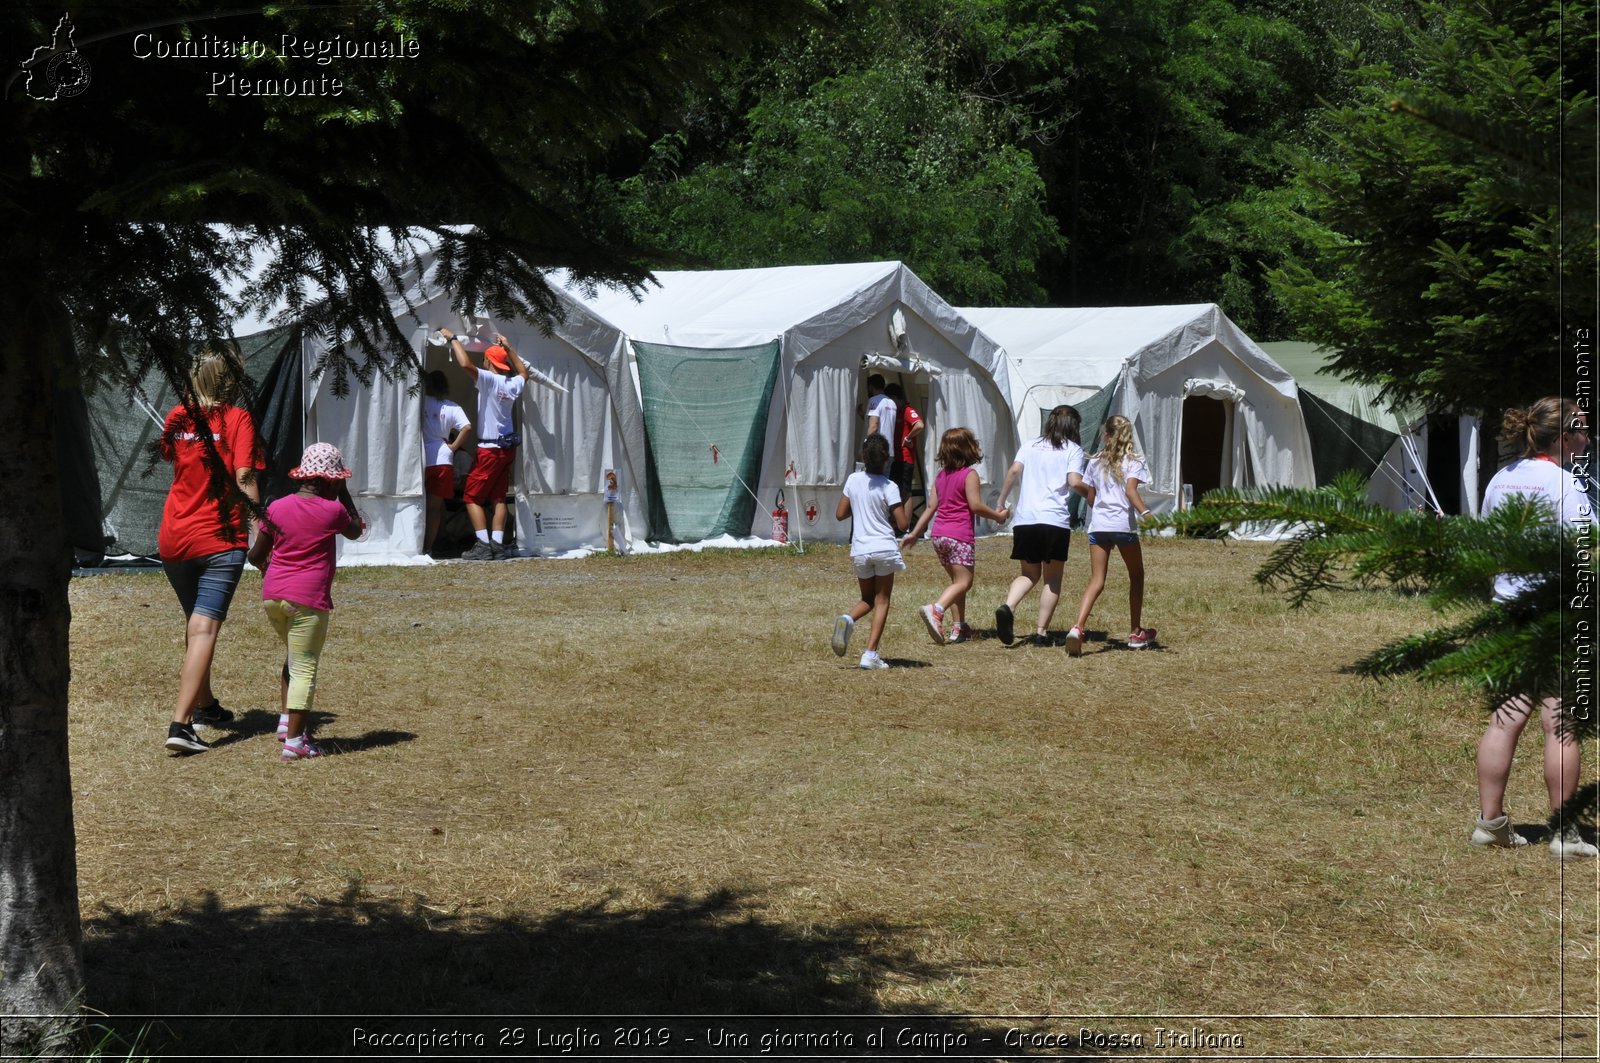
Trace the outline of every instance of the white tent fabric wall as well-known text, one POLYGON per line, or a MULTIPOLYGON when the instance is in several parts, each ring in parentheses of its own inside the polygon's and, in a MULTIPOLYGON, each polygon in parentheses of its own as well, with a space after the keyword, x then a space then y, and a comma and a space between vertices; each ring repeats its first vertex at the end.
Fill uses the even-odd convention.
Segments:
MULTIPOLYGON (((568 303, 563 322, 553 322, 548 335, 530 321, 492 322, 530 366, 568 390, 565 394, 530 381, 517 407, 523 440, 513 480, 518 550, 525 554, 558 554, 606 547, 605 470, 617 472, 619 496, 615 511, 618 546, 625 546, 643 526, 643 423, 620 332, 573 301, 568 303)), ((415 561, 421 549, 424 511, 420 430, 422 394, 409 375, 395 382, 376 375, 369 386, 352 380, 348 397, 334 396, 330 379, 311 377, 322 346, 306 350, 306 440, 333 442, 347 455, 354 472, 349 489, 371 527, 362 541, 340 541, 341 562, 393 564, 415 561)), ((475 389, 442 348, 425 344, 428 329, 444 325, 460 330, 463 324, 444 293, 430 295, 421 283, 408 293, 414 313, 397 297, 396 314, 412 332, 413 352, 426 369, 443 369, 451 383, 451 395, 476 422, 475 389)))
MULTIPOLYGON (((1314 483, 1309 436, 1298 403, 1297 383, 1212 303, 1163 306, 1080 308, 959 308, 959 312, 1003 346, 1012 366, 1012 401, 1018 434, 1025 439, 1039 434, 1041 412, 1063 402, 1077 405, 1116 380, 1118 386, 1111 412, 1128 417, 1134 424, 1136 444, 1150 464, 1152 480, 1143 493, 1147 502, 1160 513, 1174 509, 1181 493, 1180 464, 1186 398, 1215 398, 1223 405, 1223 426, 1214 448, 1220 455, 1216 479, 1225 486, 1277 485, 1310 486, 1314 483)), ((1085 439, 1086 450, 1094 451, 1098 441, 1085 439)))
POLYGON ((833 519, 843 481, 853 470, 864 427, 857 410, 864 397, 863 359, 870 358, 887 379, 902 376, 926 385, 930 401, 921 451, 930 474, 939 436, 947 428, 965 424, 978 436, 986 455, 978 470, 985 485, 995 489, 1017 445, 1008 405, 1009 383, 1003 351, 899 262, 877 262, 722 271, 663 271, 638 300, 628 293, 603 289, 586 302, 595 313, 639 341, 724 349, 780 341, 780 364, 768 422, 753 535, 770 536, 772 501, 782 489, 792 514, 790 536, 847 542, 850 524, 833 519), (897 348, 889 328, 899 309, 908 342, 897 348))

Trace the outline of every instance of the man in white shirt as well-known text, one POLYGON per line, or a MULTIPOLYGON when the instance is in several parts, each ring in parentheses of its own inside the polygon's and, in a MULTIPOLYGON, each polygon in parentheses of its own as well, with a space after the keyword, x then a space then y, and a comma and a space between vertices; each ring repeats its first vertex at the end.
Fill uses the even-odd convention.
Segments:
POLYGON ((867 382, 868 391, 867 414, 867 435, 880 434, 889 445, 891 455, 897 453, 897 441, 895 437, 896 418, 898 409, 895 402, 885 394, 885 378, 880 374, 874 373, 869 376, 867 382))
POLYGON ((520 438, 514 429, 514 407, 531 372, 502 335, 494 336, 495 344, 484 350, 484 368, 476 367, 460 338, 448 329, 440 329, 458 365, 472 378, 478 395, 477 412, 478 449, 462 495, 478 542, 462 556, 464 560, 498 560, 504 556, 504 534, 508 510, 505 499, 520 438))

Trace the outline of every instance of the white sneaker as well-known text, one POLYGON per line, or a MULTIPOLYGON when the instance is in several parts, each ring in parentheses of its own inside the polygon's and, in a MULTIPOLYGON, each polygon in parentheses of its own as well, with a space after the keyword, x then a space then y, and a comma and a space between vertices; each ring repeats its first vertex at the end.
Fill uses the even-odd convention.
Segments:
POLYGON ((848 645, 856 622, 847 614, 842 614, 836 619, 833 629, 831 644, 833 652, 838 656, 844 656, 848 648, 848 645))
POLYGON ((944 644, 943 624, 944 610, 936 603, 920 606, 919 614, 935 644, 940 645, 944 644))
POLYGON ((869 650, 863 653, 858 666, 864 670, 880 670, 887 669, 891 666, 875 651, 869 650))
POLYGON ((1514 830, 1510 823, 1508 813, 1487 821, 1479 817, 1470 837, 1471 844, 1486 847, 1522 847, 1528 845, 1528 839, 1514 830))
POLYGON ((1600 849, 1582 839, 1576 828, 1569 826, 1563 831, 1552 836, 1549 847, 1552 855, 1555 859, 1566 861, 1595 858, 1600 855, 1600 849))
POLYGON ((1084 639, 1084 633, 1079 627, 1074 626, 1067 632, 1065 643, 1065 649, 1068 656, 1073 657, 1081 656, 1084 639))

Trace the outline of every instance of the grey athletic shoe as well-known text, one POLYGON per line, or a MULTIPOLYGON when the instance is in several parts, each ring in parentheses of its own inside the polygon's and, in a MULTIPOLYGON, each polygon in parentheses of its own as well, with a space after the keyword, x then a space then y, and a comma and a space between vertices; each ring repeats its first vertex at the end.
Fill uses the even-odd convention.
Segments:
POLYGON ((1473 845, 1487 847, 1523 847, 1529 844, 1527 838, 1517 833, 1511 825, 1508 814, 1504 814, 1494 819, 1486 820, 1479 817, 1469 839, 1473 845))

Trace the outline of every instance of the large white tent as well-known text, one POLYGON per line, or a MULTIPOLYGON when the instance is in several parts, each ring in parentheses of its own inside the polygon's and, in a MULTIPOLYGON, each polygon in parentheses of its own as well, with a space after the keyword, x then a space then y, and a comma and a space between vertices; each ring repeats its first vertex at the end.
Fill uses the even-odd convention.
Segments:
POLYGON ((1011 401, 1020 438, 1038 435, 1044 413, 1059 403, 1073 404, 1085 413, 1086 450, 1096 449, 1093 434, 1106 416, 1119 413, 1133 421, 1138 446, 1149 462, 1153 479, 1143 496, 1159 512, 1177 507, 1185 483, 1198 495, 1211 488, 1268 485, 1311 486, 1315 483, 1311 446, 1294 377, 1270 358, 1213 303, 1164 306, 1083 308, 959 308, 959 312, 1005 348, 1011 383, 1011 401))
MULTIPOLYGON (((576 300, 563 297, 564 319, 542 326, 526 320, 463 320, 451 307, 451 295, 434 285, 431 268, 391 301, 398 321, 411 332, 413 352, 427 369, 444 369, 454 397, 475 421, 475 388, 443 348, 427 345, 425 336, 441 325, 460 331, 478 321, 503 334, 528 365, 561 388, 528 383, 516 411, 522 439, 513 479, 518 550, 527 555, 560 553, 607 546, 607 470, 616 472, 617 498, 611 510, 617 534, 624 543, 642 526, 639 466, 644 452, 643 423, 621 333, 576 300)), ((304 390, 305 442, 331 441, 352 458, 351 492, 371 527, 360 542, 341 541, 341 559, 387 564, 415 557, 421 550, 423 515, 420 389, 409 375, 393 382, 376 375, 368 385, 352 379, 346 395, 336 395, 331 376, 314 372, 328 339, 310 336, 303 344, 301 369, 304 390)))
MULTIPOLYGON (((756 501, 754 521, 745 534, 770 535, 772 506, 781 490, 793 515, 790 535, 832 541, 847 540, 850 526, 833 518, 842 483, 854 468, 865 426, 859 414, 868 370, 901 382, 929 425, 923 441, 925 462, 930 462, 941 432, 956 425, 972 428, 986 451, 978 472, 984 484, 996 486, 1016 447, 1006 363, 998 346, 940 298, 900 262, 877 262, 738 270, 660 272, 641 297, 605 288, 588 294, 586 304, 598 316, 619 326, 633 342, 642 369, 657 347, 712 359, 717 351, 733 351, 735 359, 748 361, 765 345, 778 345, 755 481, 735 486, 756 501)), ((698 449, 684 457, 709 467, 724 450, 721 419, 697 416, 698 449)), ((666 414, 666 407, 689 409, 688 399, 666 383, 646 414, 666 414)))

